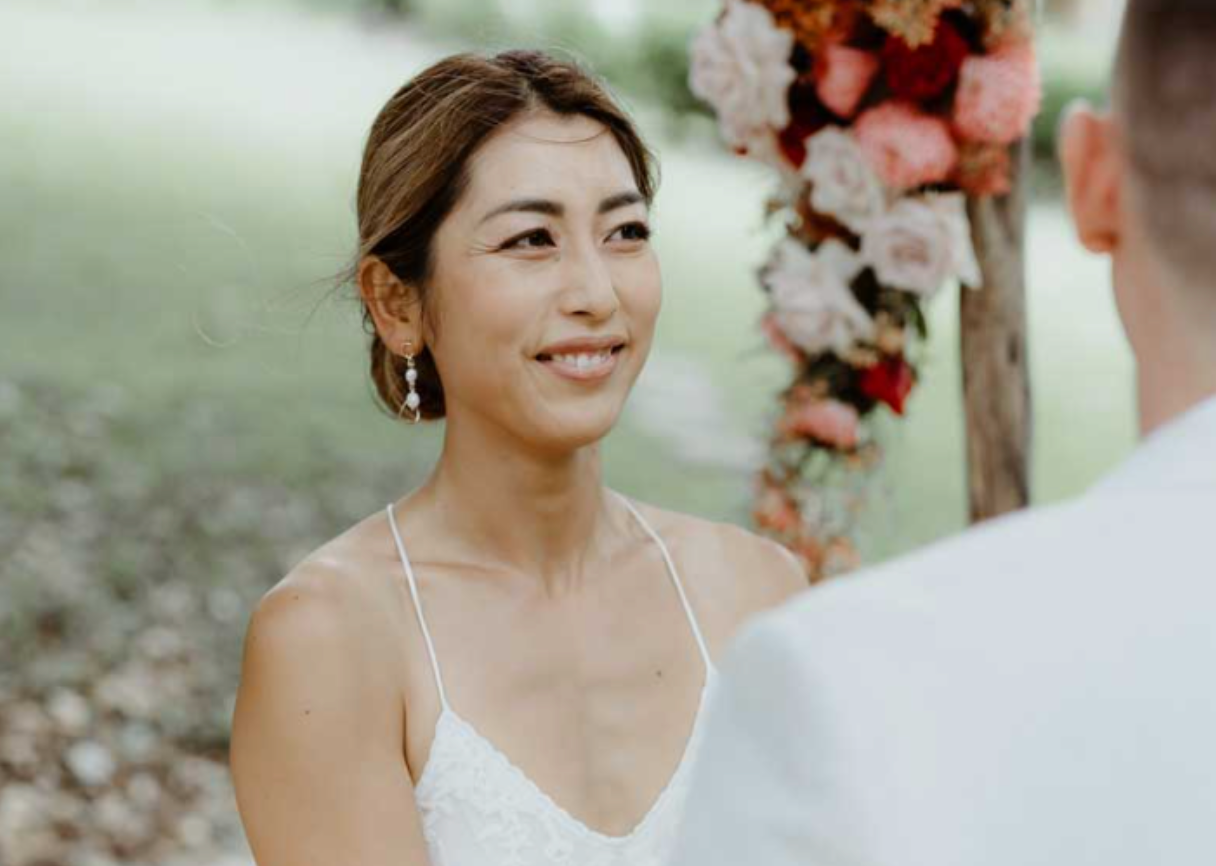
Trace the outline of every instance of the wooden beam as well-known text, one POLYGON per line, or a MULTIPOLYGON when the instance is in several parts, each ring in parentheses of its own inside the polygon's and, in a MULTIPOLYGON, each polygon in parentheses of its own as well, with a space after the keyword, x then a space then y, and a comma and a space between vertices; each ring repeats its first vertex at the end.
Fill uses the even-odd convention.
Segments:
POLYGON ((961 351, 967 439, 967 465, 969 509, 972 522, 979 522, 1023 508, 1030 503, 1030 463, 1033 422, 1027 344, 1025 257, 1025 232, 1031 148, 1027 140, 1014 147, 1013 191, 1005 196, 971 200, 968 207, 976 251, 985 282, 982 290, 961 289, 961 351))

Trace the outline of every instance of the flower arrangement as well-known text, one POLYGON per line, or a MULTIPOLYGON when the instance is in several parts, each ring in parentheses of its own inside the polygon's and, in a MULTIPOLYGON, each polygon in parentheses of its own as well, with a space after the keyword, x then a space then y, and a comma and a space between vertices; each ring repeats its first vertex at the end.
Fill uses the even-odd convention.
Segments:
POLYGON ((760 327, 772 347, 791 361, 795 377, 784 393, 767 466, 760 474, 754 517, 758 526, 799 555, 813 581, 857 566, 855 529, 865 485, 840 481, 867 477, 881 456, 870 421, 881 406, 900 417, 918 380, 917 350, 928 335, 922 304, 954 281, 976 290, 982 282, 967 211, 967 197, 1003 195, 1013 187, 1010 145, 1026 135, 1040 104, 1040 81, 1033 47, 1030 0, 727 0, 722 15, 693 39, 689 86, 716 111, 720 133, 737 154, 772 165, 782 182, 769 211, 784 215, 788 231, 758 275, 770 305, 760 327))

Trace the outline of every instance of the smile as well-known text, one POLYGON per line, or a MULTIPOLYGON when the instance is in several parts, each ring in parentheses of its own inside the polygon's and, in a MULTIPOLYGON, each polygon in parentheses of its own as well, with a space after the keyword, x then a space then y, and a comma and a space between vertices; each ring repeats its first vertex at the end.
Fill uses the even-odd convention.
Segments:
POLYGON ((564 378, 579 381, 595 381, 604 379, 610 376, 616 368, 623 344, 608 348, 603 348, 592 351, 576 351, 557 352, 539 355, 536 359, 552 372, 564 378))

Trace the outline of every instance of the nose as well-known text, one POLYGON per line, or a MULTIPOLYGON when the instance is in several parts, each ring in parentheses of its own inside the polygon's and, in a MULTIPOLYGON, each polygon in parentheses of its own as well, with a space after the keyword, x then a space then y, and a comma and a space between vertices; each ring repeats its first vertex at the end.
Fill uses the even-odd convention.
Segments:
POLYGON ((567 264, 561 301, 561 311, 568 315, 586 317, 596 321, 603 321, 611 318, 619 308, 619 301, 609 263, 594 243, 587 243, 571 249, 567 257, 567 264))

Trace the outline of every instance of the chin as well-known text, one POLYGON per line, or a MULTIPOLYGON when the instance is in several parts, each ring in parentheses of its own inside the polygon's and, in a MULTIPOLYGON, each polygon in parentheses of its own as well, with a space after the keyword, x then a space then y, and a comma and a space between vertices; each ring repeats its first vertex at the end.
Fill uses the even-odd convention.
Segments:
POLYGON ((620 416, 620 406, 602 407, 585 406, 581 409, 577 407, 569 407, 560 412, 550 414, 548 423, 543 431, 536 431, 543 440, 546 450, 557 452, 572 452, 598 444, 612 432, 620 416))

